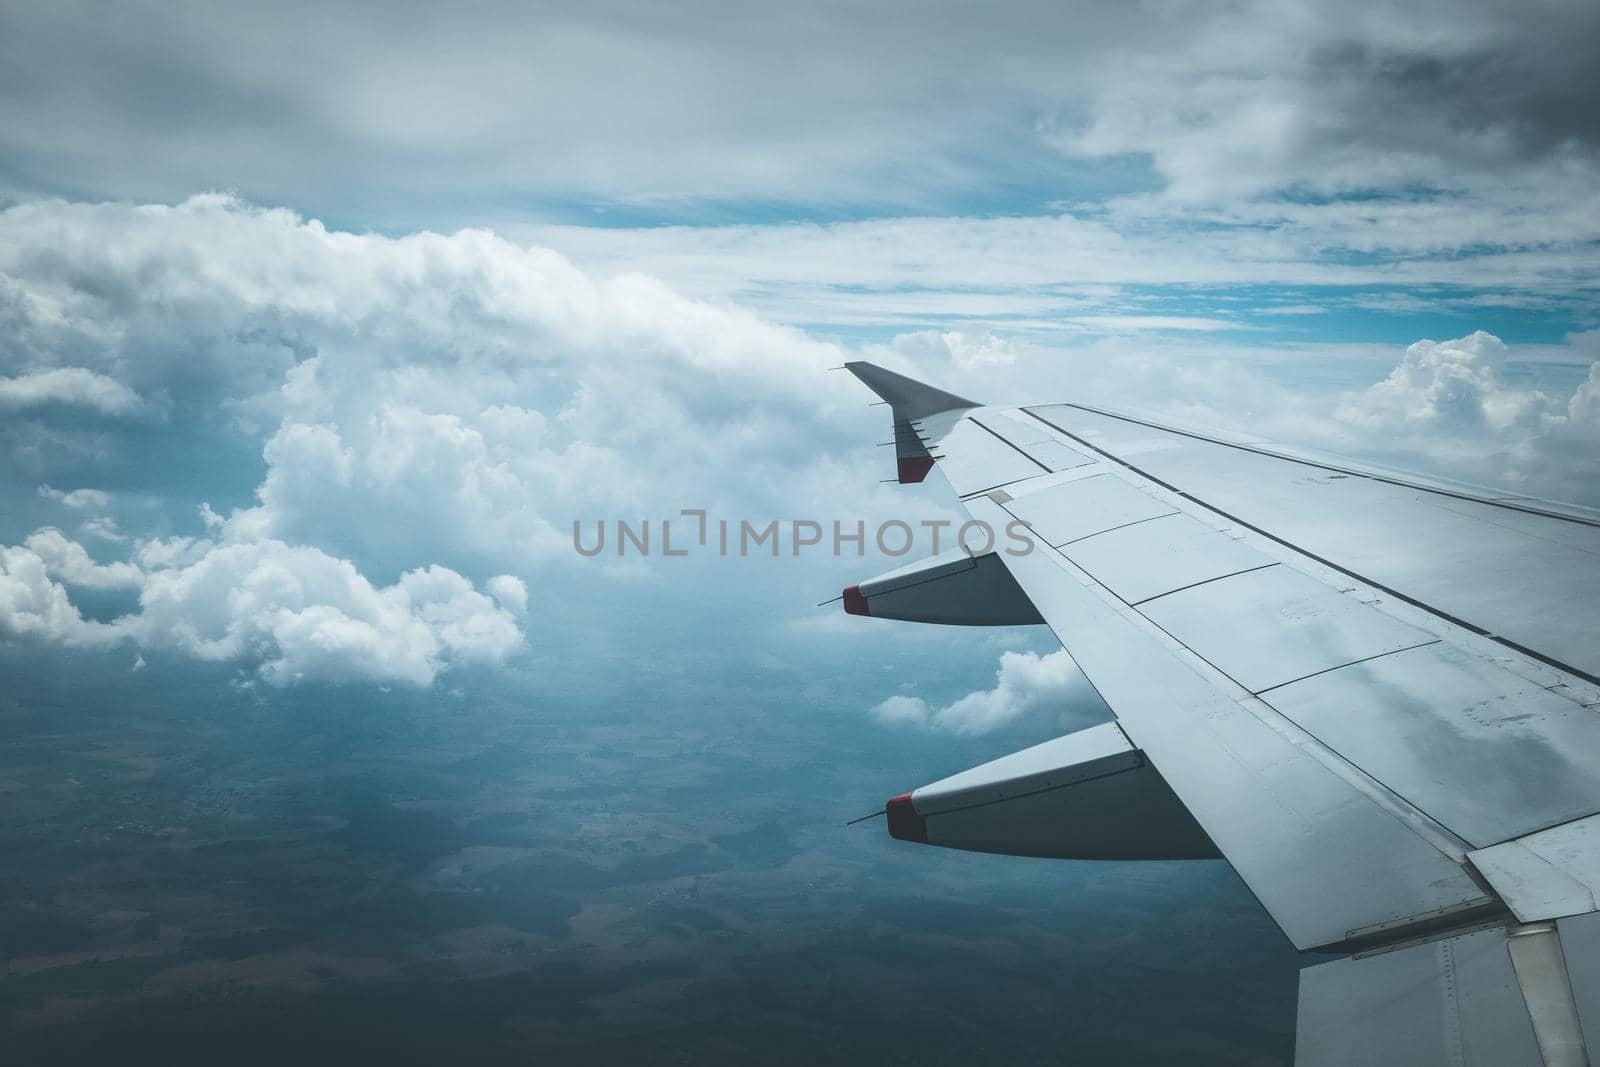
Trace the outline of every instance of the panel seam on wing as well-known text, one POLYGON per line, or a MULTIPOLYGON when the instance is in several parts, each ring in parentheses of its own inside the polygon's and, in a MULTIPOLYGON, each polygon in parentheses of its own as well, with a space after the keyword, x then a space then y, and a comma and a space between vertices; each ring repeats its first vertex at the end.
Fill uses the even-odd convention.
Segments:
MULTIPOLYGON (((1474 635, 1513 650, 1529 658, 1593 684, 1600 685, 1600 677, 1536 651, 1368 577, 1314 553, 1191 494, 1074 434, 1026 407, 1023 412, 1121 467, 1179 497, 1224 518, 1293 553, 1381 592, 1431 617, 1453 625, 1474 635)), ((1082 408, 1095 413, 1120 418, 1089 408, 1082 408)), ((1183 434, 1199 440, 1209 440, 1192 434, 1183 434)))
MULTIPOLYGON (((1452 861, 1460 865, 1472 847, 1444 825, 1274 709, 1241 684, 1142 614, 1055 548, 1050 548, 1050 561, 1132 623, 1160 641, 1174 657, 1196 673, 1222 695, 1313 758, 1452 861)), ((1016 515, 1003 505, 993 505, 1006 514, 1016 515)))

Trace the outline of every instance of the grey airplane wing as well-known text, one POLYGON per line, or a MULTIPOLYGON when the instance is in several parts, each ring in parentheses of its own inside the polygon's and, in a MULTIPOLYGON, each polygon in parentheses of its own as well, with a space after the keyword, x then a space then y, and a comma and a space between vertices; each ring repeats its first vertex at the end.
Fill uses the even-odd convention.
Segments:
POLYGON ((950 554, 847 589, 846 608, 857 614, 968 624, 1046 622, 1117 718, 891 800, 889 830, 900 838, 986 851, 1083 858, 1224 856, 1299 950, 1349 955, 1302 971, 1298 1058, 1301 1063, 1445 1064, 1588 1063, 1584 1026, 1600 1040, 1600 945, 1594 943, 1600 868, 1600 514, 1392 472, 1076 405, 983 407, 866 363, 848 367, 893 408, 901 481, 917 481, 938 467, 974 521, 1024 534, 1034 547, 950 554))

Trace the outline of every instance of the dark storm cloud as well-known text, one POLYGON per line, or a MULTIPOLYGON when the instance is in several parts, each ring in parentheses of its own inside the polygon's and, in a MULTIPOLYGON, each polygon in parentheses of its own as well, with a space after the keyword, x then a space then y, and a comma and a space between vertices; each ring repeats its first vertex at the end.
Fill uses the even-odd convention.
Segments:
MULTIPOLYGON (((1234 5, 819 5, 774 9, 711 2, 666 10, 654 5, 273 5, 63 4, 12 6, 0 24, 0 120, 6 181, 16 196, 48 192, 170 201, 210 186, 368 222, 417 223, 445 211, 490 214, 545 201, 757 200, 909 210, 954 207, 973 187, 1032 181, 1039 195, 1077 195, 1083 174, 1049 166, 1052 149, 1082 156, 1150 156, 1170 180, 1185 180, 1185 134, 1214 135, 1219 155, 1240 139, 1274 141, 1273 180, 1316 182, 1331 143, 1360 155, 1423 150, 1435 161, 1493 170, 1529 166, 1528 155, 1595 148, 1596 79, 1586 49, 1600 33, 1595 5, 1575 1, 1503 12, 1493 5, 1234 5), (1282 100, 1295 105, 1288 129, 1255 121, 1251 108, 1282 100)), ((1425 184, 1431 175, 1378 168, 1376 176, 1425 184)))
POLYGON ((1475 152, 1481 163, 1505 162, 1563 152, 1593 153, 1600 145, 1600 86, 1593 60, 1593 42, 1600 39, 1600 7, 1592 4, 1537 4, 1506 17, 1492 8, 1467 21, 1479 31, 1457 39, 1396 46, 1382 38, 1337 40, 1313 51, 1309 66, 1328 86, 1349 86, 1356 134, 1389 143, 1416 138, 1447 155, 1479 138, 1489 138, 1488 150, 1475 152))

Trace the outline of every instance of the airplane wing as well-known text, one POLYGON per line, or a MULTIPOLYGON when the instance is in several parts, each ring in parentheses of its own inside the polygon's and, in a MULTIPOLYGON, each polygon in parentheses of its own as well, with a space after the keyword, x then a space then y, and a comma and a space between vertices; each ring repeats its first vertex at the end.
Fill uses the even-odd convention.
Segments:
POLYGON ((846 589, 845 608, 856 614, 971 624, 1046 622, 1117 718, 895 798, 887 805, 890 832, 903 839, 991 852, 1086 858, 1225 857, 1293 944, 1304 952, 1343 955, 1301 971, 1297 1050, 1299 1064, 1586 1064, 1600 1044, 1600 513, 1390 472, 1074 404, 981 406, 865 362, 846 366, 893 408, 899 480, 919 481, 937 466, 976 523, 1025 536, 939 557, 846 589))

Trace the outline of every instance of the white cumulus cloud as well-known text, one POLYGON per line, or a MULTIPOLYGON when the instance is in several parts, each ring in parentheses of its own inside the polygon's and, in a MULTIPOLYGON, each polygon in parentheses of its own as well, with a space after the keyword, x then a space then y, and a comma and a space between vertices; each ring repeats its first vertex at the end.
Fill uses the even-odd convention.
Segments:
POLYGON ((138 410, 142 404, 139 396, 126 385, 106 375, 81 367, 63 367, 0 378, 0 410, 19 410, 54 405, 86 407, 108 415, 123 415, 138 410))
MULTIPOLYGON (((173 207, 31 203, 0 212, 0 269, 21 302, 54 327, 16 330, 17 355, 32 365, 83 361, 97 378, 121 374, 171 405, 175 423, 203 428, 219 410, 262 438, 266 473, 253 506, 224 514, 232 537, 304 543, 393 572, 435 561, 487 577, 566 549, 564 531, 577 510, 680 506, 694 487, 719 480, 727 455, 741 455, 740 491, 769 486, 761 466, 791 460, 818 422, 860 408, 854 384, 822 372, 841 361, 839 349, 733 308, 692 301, 641 275, 591 277, 550 249, 519 246, 482 230, 389 237, 335 233, 284 210, 265 210, 209 194, 173 207)), ((148 459, 138 472, 171 464, 148 459)))
POLYGON ((33 553, 42 563, 51 577, 68 585, 98 590, 135 589, 142 587, 144 576, 138 567, 130 563, 117 561, 106 564, 98 564, 82 545, 68 538, 59 530, 47 527, 37 531, 24 541, 23 547, 33 553))
POLYGON ((88 646, 114 643, 121 638, 116 628, 84 619, 71 601, 65 588, 51 578, 47 563, 33 550, 24 546, 0 547, 0 639, 41 640, 75 646, 88 646))
POLYGON ((499 605, 514 616, 520 618, 526 613, 528 604, 528 592, 525 583, 514 575, 501 574, 491 578, 484 584, 499 605))
MULTIPOLYGON (((520 246, 483 231, 389 237, 335 233, 285 210, 265 210, 212 194, 173 207, 41 202, 0 210, 0 270, 14 314, 0 369, 73 365, 97 381, 127 381, 173 416, 160 433, 50 426, 0 442, 31 462, 64 441, 122 486, 192 468, 197 455, 234 447, 240 433, 257 440, 264 469, 247 504, 213 507, 191 496, 206 525, 203 536, 172 536, 174 525, 131 510, 82 533, 130 543, 126 562, 102 565, 57 531, 28 549, 63 584, 140 590, 141 610, 119 624, 140 646, 256 665, 273 680, 356 677, 426 681, 453 663, 501 659, 520 645, 528 606, 571 553, 571 519, 672 512, 689 505, 752 500, 755 514, 793 505, 784 484, 799 478, 840 415, 864 410, 855 383, 822 372, 841 361, 838 349, 739 310, 689 300, 646 276, 591 277, 548 249, 520 246)), ((87 510, 110 504, 94 490, 42 490, 46 498, 87 510)), ((181 502, 184 484, 151 487, 181 502)), ((46 486, 67 484, 44 469, 46 486)))
POLYGON ((1482 330, 1465 337, 1439 342, 1423 340, 1410 345, 1386 379, 1344 399, 1335 415, 1367 431, 1382 433, 1432 434, 1458 438, 1468 435, 1521 429, 1527 434, 1536 431, 1549 399, 1536 390, 1516 387, 1504 379, 1502 372, 1509 349, 1499 338, 1482 330))
POLYGON ((979 735, 1022 723, 1064 727, 1070 724, 1084 724, 1103 712, 1103 705, 1089 692, 1074 661, 1064 650, 1041 656, 1034 652, 1003 652, 993 688, 970 693, 949 704, 938 708, 915 696, 897 695, 887 698, 872 710, 879 722, 920 726, 964 735, 979 735))
POLYGON ((350 563, 313 548, 269 540, 218 544, 193 562, 148 573, 140 598, 140 612, 124 621, 124 629, 145 648, 170 648, 207 661, 257 660, 261 676, 277 686, 304 681, 376 680, 428 685, 450 663, 498 663, 523 643, 516 621, 457 572, 437 566, 406 572, 393 586, 375 587, 350 563))
POLYGON ((53 528, 43 528, 17 546, 0 548, 0 638, 55 642, 81 646, 133 641, 139 648, 172 650, 204 661, 237 662, 253 668, 269 683, 373 681, 428 685, 449 665, 499 663, 524 645, 517 619, 526 609, 526 588, 513 576, 499 576, 489 582, 492 598, 455 571, 437 565, 409 570, 390 586, 374 586, 352 563, 308 546, 292 546, 276 540, 222 541, 203 539, 148 540, 135 547, 134 560, 97 564, 84 547, 53 528), (85 620, 72 601, 67 588, 136 590, 139 608, 107 623, 85 620))

